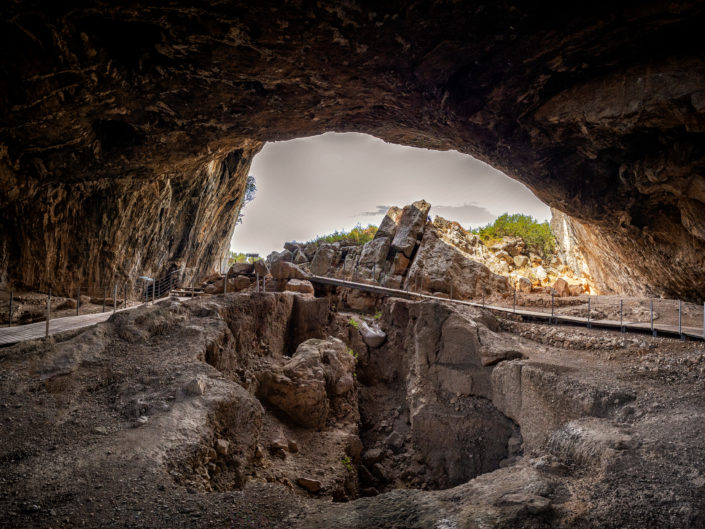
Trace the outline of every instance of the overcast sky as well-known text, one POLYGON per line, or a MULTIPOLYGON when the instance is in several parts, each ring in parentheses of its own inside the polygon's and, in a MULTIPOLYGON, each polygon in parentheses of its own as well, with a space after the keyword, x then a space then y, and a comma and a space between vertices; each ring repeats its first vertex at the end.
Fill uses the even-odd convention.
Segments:
POLYGON ((357 225, 379 224, 388 208, 393 205, 402 206, 423 198, 433 205, 430 214, 457 221, 466 228, 487 224, 504 212, 529 214, 541 221, 550 219, 550 210, 523 185, 472 157, 453 151, 434 151, 390 144, 367 135, 352 133, 328 133, 323 135, 282 142, 268 143, 254 159, 250 172, 256 179, 257 191, 255 199, 245 207, 243 224, 236 226, 230 248, 237 252, 255 252, 265 256, 273 250, 281 251, 286 240, 304 241, 338 230, 348 230, 357 225))

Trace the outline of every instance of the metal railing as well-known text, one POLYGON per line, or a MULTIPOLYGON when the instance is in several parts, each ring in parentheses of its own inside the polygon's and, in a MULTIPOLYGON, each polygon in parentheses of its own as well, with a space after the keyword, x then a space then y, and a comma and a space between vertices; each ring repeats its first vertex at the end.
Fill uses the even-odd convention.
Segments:
POLYGON ((117 282, 110 285, 96 286, 84 285, 76 288, 74 295, 56 296, 50 286, 47 290, 26 288, 19 290, 12 289, 0 292, 0 326, 7 327, 45 321, 47 326, 46 336, 48 336, 51 321, 59 318, 117 311, 166 297, 180 283, 180 275, 186 269, 182 268, 168 273, 160 278, 155 279, 143 276, 134 281, 117 282))

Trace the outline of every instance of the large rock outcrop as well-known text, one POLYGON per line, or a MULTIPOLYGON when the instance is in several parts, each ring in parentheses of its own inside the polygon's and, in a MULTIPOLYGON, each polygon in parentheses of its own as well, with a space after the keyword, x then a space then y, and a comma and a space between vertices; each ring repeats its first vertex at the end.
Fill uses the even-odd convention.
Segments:
POLYGON ((0 284, 17 283, 68 290, 77 284, 102 284, 186 265, 197 272, 208 269, 226 246, 243 194, 249 163, 263 142, 333 131, 362 131, 393 142, 435 149, 455 149, 487 162, 529 186, 541 199, 579 221, 607 269, 621 263, 652 292, 704 297, 705 193, 703 134, 705 130, 705 43, 700 37, 705 11, 701 1, 665 2, 519 5, 508 0, 487 4, 389 3, 371 10, 354 3, 274 6, 267 4, 174 1, 167 6, 146 0, 117 5, 88 0, 79 8, 59 3, 46 10, 36 2, 19 0, 2 4, 0 113, 0 284))

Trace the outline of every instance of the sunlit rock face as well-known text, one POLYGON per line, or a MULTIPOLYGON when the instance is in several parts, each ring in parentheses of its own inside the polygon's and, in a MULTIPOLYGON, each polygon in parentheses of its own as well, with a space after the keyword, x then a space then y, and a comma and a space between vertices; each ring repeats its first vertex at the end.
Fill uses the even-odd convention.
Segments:
POLYGON ((0 114, 0 281, 69 288, 76 283, 99 283, 182 265, 205 271, 227 245, 251 159, 263 142, 332 131, 366 132, 392 142, 437 149, 456 149, 485 161, 527 184, 543 201, 579 220, 596 260, 603 264, 605 285, 621 291, 632 280, 643 291, 705 298, 705 140, 705 43, 700 37, 705 15, 702 2, 639 2, 630 7, 536 3, 530 9, 510 2, 482 4, 421 2, 369 5, 352 2, 310 5, 302 3, 172 2, 168 5, 139 1, 121 7, 88 1, 78 9, 16 1, 2 4, 0 114), (614 276, 621 267, 628 269, 630 281, 614 276))

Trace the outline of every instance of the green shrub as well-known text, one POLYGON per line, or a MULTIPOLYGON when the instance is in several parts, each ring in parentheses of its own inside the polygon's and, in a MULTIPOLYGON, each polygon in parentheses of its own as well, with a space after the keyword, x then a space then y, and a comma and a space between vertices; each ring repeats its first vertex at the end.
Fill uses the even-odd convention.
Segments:
POLYGON ((376 320, 380 320, 382 316, 382 311, 377 311, 374 316, 375 321, 376 320))
POLYGON ((346 456, 341 459, 341 462, 346 469, 348 471, 352 471, 353 469, 352 461, 350 457, 346 456))
POLYGON ((352 327, 358 328, 359 326, 359 324, 355 319, 351 318, 348 321, 349 325, 354 326, 352 327))
POLYGON ((503 237, 521 237, 525 242, 529 251, 540 255, 545 258, 555 253, 556 246, 555 239, 548 222, 539 223, 531 215, 504 213, 493 222, 485 226, 473 229, 472 233, 479 235, 489 246, 503 237))
POLYGON ((330 234, 319 236, 308 242, 316 244, 340 242, 346 245, 362 245, 372 240, 377 231, 377 226, 369 225, 365 228, 364 228, 359 224, 349 231, 336 231, 330 234))

